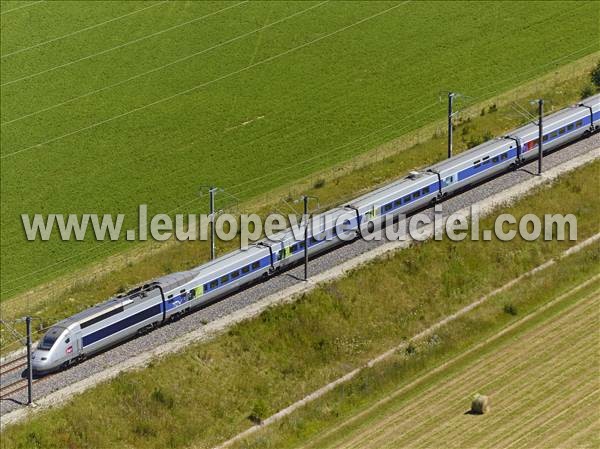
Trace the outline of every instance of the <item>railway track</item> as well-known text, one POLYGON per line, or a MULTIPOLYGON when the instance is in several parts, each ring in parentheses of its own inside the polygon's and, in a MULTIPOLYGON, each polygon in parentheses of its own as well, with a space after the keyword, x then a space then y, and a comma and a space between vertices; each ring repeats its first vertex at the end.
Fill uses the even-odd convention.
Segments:
MULTIPOLYGON (((0 387, 0 400, 9 399, 12 395, 28 388, 28 378, 23 379, 19 379, 12 382, 7 385, 0 387)), ((49 378, 54 376, 56 373, 52 374, 49 374, 41 378, 35 379, 32 380, 32 386, 43 380, 49 379, 49 378)))
MULTIPOLYGON (((15 393, 27 388, 28 383, 27 379, 20 378, 0 387, 0 400, 8 398, 15 393)), ((25 355, 0 365, 0 376, 5 376, 6 374, 14 372, 20 369, 26 369, 27 365, 27 356, 25 355)), ((38 381, 35 379, 34 383, 38 381)))
POLYGON ((20 357, 4 364, 0 366, 0 376, 1 376, 27 366, 27 355, 20 357))
MULTIPOLYGON (((14 394, 22 390, 27 388, 28 384, 27 379, 20 379, 0 388, 0 400, 5 399, 14 394)), ((37 379, 32 382, 35 384, 41 379, 37 379)))

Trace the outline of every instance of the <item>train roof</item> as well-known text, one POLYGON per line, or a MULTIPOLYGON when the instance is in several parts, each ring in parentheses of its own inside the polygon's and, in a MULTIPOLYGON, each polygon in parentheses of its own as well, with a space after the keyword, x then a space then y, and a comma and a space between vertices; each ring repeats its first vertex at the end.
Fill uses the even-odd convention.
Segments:
POLYGON ((119 305, 123 302, 123 298, 117 298, 115 297, 93 306, 67 318, 57 323, 58 326, 67 327, 71 324, 83 321, 91 316, 98 314, 119 305))
POLYGON ((581 101, 581 104, 592 107, 596 110, 596 108, 600 108, 600 93, 593 96, 587 98, 581 101))
POLYGON ((470 162, 478 158, 483 154, 487 154, 496 150, 503 150, 515 143, 511 140, 502 137, 498 138, 494 138, 468 150, 464 151, 453 157, 439 162, 429 167, 429 169, 437 172, 441 172, 461 165, 466 162, 470 162))

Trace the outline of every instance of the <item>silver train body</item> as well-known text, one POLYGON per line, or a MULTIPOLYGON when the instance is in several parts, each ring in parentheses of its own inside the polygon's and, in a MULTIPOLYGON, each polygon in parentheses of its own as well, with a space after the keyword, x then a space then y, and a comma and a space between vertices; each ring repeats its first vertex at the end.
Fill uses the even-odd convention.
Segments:
MULTIPOLYGON (((304 235, 288 230, 254 245, 245 250, 237 250, 188 271, 166 275, 59 322, 48 331, 39 343, 33 357, 34 372, 43 373, 64 368, 133 336, 150 330, 185 313, 231 294, 251 283, 274 274, 286 267, 298 263, 304 257, 304 235)), ((389 216, 406 215, 442 199, 446 196, 488 179, 537 157, 538 127, 529 123, 503 137, 492 140, 462 153, 360 197, 342 207, 338 207, 313 217, 310 221, 320 223, 315 232, 309 225, 309 255, 320 253, 355 237, 368 226, 389 216), (336 232, 335 223, 344 223, 343 229, 336 232)), ((600 129, 600 94, 544 118, 543 149, 549 151, 600 129)))

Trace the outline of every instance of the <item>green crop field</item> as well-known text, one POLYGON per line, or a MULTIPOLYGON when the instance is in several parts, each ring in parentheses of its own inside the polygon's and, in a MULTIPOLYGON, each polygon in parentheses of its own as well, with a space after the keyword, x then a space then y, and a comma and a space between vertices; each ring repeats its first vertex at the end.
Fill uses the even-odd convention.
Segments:
POLYGON ((2 2, 1 7, 1 191, 2 299, 128 245, 121 243, 101 243, 89 238, 82 242, 26 242, 20 219, 21 213, 126 213, 133 224, 139 203, 149 203, 150 213, 199 211, 198 186, 213 183, 244 200, 352 157, 444 115, 444 105, 437 102, 440 91, 454 89, 479 101, 600 49, 598 36, 599 4, 595 2, 160 2, 2 2))

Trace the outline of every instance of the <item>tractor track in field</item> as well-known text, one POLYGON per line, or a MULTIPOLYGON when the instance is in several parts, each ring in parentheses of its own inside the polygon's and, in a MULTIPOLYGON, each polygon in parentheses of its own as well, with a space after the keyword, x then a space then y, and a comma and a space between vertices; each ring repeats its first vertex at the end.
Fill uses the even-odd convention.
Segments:
MULTIPOLYGON (((34 401, 38 402, 37 410, 63 402, 73 395, 115 376, 120 372, 144 366, 153 358, 179 350, 192 342, 211 338, 233 324, 256 315, 269 305, 287 301, 291 295, 311 290, 318 282, 334 279, 341 276, 348 270, 390 251, 409 246, 408 242, 363 241, 358 240, 311 260, 309 272, 312 278, 308 283, 301 281, 303 267, 296 267, 263 283, 255 285, 201 310, 191 314, 174 323, 162 327, 144 336, 138 337, 58 374, 40 379, 34 389, 34 401)), ((514 172, 509 172, 458 196, 453 197, 443 203, 446 216, 479 202, 488 210, 526 194, 531 188, 570 170, 600 157, 600 135, 596 134, 590 138, 578 141, 544 158, 546 173, 542 178, 534 175, 530 172, 535 169, 535 161, 514 172)), ((0 405, 1 426, 21 420, 27 413, 22 407, 26 394, 23 390, 14 395, 14 402, 2 401, 0 405)), ((426 212, 433 215, 431 208, 426 212)))

